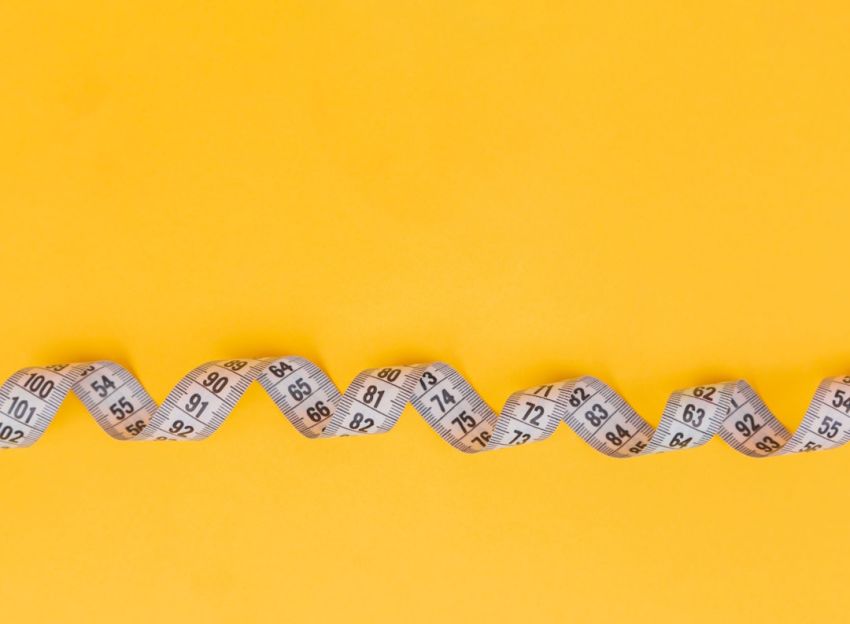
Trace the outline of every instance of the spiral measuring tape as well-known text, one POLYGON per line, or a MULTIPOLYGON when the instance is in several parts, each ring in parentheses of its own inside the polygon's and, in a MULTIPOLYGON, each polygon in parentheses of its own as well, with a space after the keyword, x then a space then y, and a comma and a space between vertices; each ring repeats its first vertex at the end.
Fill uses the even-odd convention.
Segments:
POLYGON ((700 446, 717 434, 736 450, 751 457, 761 457, 834 448, 850 442, 850 376, 827 378, 820 384, 799 428, 792 435, 773 415, 747 382, 737 381, 702 385, 671 393, 657 429, 641 418, 616 392, 600 380, 587 376, 533 387, 511 394, 500 414, 491 410, 467 381, 447 363, 433 363, 368 369, 359 374, 343 394, 319 367, 299 356, 213 361, 191 370, 174 388, 159 407, 133 375, 115 362, 103 361, 25 368, 12 375, 0 388, 0 448, 28 447, 42 436, 67 394, 73 390, 106 433, 119 440, 202 440, 216 431, 252 382, 258 381, 297 430, 309 439, 384 433, 392 428, 409 402, 440 436, 458 450, 470 453, 530 443, 548 438, 562 420, 595 449, 611 457, 625 458, 700 446))

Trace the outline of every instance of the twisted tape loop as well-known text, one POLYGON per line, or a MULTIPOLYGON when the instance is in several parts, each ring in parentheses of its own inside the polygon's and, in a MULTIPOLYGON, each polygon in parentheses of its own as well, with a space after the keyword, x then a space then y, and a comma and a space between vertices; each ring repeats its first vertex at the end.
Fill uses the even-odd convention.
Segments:
POLYGON ((850 376, 827 378, 820 384, 798 430, 792 435, 772 414, 751 386, 742 380, 703 385, 676 391, 669 398, 657 429, 640 417, 621 396, 600 380, 586 376, 525 389, 510 395, 499 415, 490 409, 468 382, 452 367, 440 362, 363 370, 342 394, 322 369, 303 357, 291 356, 208 362, 187 373, 159 407, 133 375, 111 360, 26 368, 14 373, 0 388, 0 449, 30 446, 44 433, 67 394, 73 390, 106 433, 118 440, 202 440, 217 430, 253 381, 257 380, 296 429, 308 438, 323 438, 384 433, 392 428, 409 402, 440 436, 458 450, 469 453, 530 443, 548 438, 562 420, 596 450, 612 457, 625 458, 701 446, 717 434, 736 450, 748 456, 761 457, 834 448, 850 441, 850 376))

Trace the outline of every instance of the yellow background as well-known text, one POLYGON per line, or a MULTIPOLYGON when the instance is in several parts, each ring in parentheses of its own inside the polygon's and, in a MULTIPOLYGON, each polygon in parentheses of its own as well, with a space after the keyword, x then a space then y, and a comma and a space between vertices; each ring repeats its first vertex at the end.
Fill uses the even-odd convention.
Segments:
MULTIPOLYGON (((0 5, 0 259, 3 268, 0 375, 26 365, 110 357, 132 368, 159 400, 188 369, 208 359, 295 353, 316 359, 343 386, 365 367, 441 359, 456 364, 494 406, 521 387, 587 373, 612 383, 654 423, 673 388, 732 378, 747 377, 789 427, 797 424, 820 378, 850 371, 848 260, 850 225, 850 9, 842 2, 251 2, 6 2, 0 5)), ((833 621, 846 616, 850 450, 758 462, 737 455, 717 440, 700 450, 622 463, 599 456, 565 428, 540 445, 468 458, 451 449, 409 408, 393 433, 369 439, 310 442, 297 435, 258 387, 253 387, 217 436, 197 445, 119 444, 106 437, 73 398, 36 447, 0 456, 0 609, 6 621, 123 622, 438 621, 833 621)))

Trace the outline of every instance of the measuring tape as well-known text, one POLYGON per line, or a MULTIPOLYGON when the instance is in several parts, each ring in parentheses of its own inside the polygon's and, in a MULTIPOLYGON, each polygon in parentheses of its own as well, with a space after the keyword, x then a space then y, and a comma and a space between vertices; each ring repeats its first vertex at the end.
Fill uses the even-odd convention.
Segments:
POLYGON ((511 395, 499 415, 489 408, 469 383, 448 364, 436 363, 368 369, 359 374, 343 394, 319 367, 301 356, 212 361, 190 371, 176 386, 159 407, 131 373, 111 360, 27 368, 14 373, 0 388, 0 448, 28 447, 41 437, 68 393, 74 391, 101 427, 117 440, 202 440, 216 431, 252 382, 258 381, 297 430, 308 438, 368 435, 390 431, 409 402, 444 440, 463 452, 472 453, 540 441, 550 436, 562 420, 597 451, 612 457, 625 458, 701 446, 716 434, 742 454, 761 457, 834 448, 850 441, 850 376, 829 378, 821 382, 798 430, 793 435, 777 420, 747 382, 737 381, 703 385, 673 392, 668 401, 657 429, 641 418, 615 391, 598 379, 587 376, 525 389, 511 395))

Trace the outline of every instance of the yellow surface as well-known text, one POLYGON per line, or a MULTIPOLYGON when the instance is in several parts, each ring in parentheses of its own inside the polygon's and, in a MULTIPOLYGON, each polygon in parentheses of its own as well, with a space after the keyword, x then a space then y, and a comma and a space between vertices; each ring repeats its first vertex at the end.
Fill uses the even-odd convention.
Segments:
MULTIPOLYGON (((0 4, 0 262, 4 268, 0 375, 27 365, 111 357, 131 367, 158 399, 192 366, 212 358, 297 353, 316 359, 343 386, 363 367, 443 359, 459 367, 494 406, 524 386, 589 373, 611 382, 654 423, 673 388, 743 376, 755 384, 786 424, 795 426, 820 378, 850 371, 848 264, 850 140, 850 8, 842 2, 614 3, 578 2, 76 2, 0 4)), ((846 616, 848 449, 759 462, 741 457, 716 440, 700 450, 622 463, 598 455, 565 428, 540 445, 468 458, 449 448, 409 409, 393 433, 370 439, 311 442, 299 437, 256 386, 214 438, 195 445, 120 444, 103 435, 75 398, 67 402, 40 444, 0 456, 0 611, 8 622, 554 621, 591 622, 836 621, 846 616)))

